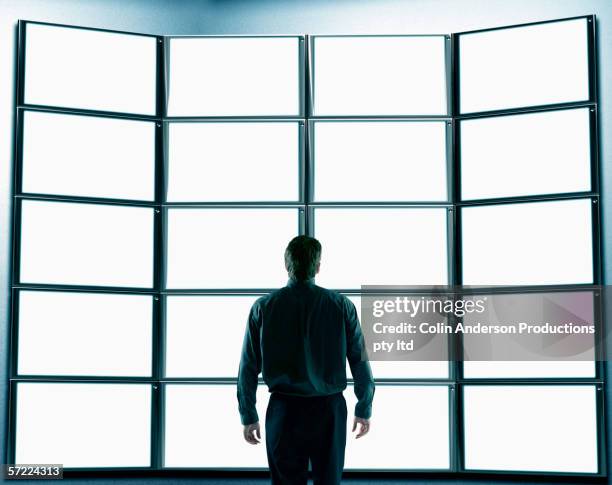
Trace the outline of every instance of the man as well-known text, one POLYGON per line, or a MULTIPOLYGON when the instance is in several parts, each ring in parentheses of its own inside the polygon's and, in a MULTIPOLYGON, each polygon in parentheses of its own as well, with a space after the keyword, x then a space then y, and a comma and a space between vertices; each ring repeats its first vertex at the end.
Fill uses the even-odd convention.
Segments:
POLYGON ((315 285, 314 278, 320 267, 321 245, 315 238, 299 235, 290 241, 285 252, 285 264, 289 277, 288 285, 258 299, 250 309, 239 369, 237 394, 244 438, 248 443, 257 444, 261 439, 258 415, 255 406, 259 371, 271 393, 265 421, 267 455, 273 485, 306 484, 309 458, 315 485, 332 485, 340 483, 345 455, 347 407, 342 391, 346 388, 346 364, 347 358, 354 380, 354 391, 357 398, 352 431, 359 427, 357 439, 369 432, 372 403, 375 387, 355 306, 348 298, 336 292, 315 285))

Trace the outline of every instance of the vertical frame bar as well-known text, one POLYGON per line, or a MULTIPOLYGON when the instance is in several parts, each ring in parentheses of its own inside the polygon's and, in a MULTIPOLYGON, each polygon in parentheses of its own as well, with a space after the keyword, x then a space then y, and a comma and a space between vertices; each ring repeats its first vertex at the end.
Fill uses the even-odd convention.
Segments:
POLYGON ((161 36, 157 36, 156 41, 157 41, 156 64, 156 116, 161 119, 165 116, 166 110, 166 58, 165 37, 161 36))
POLYGON ((299 55, 298 59, 299 65, 299 116, 303 118, 308 117, 307 98, 307 88, 308 84, 306 64, 307 40, 307 36, 298 36, 299 50, 299 55))
POLYGON ((600 222, 601 220, 599 199, 598 195, 591 198, 592 220, 592 246, 593 256, 592 254, 593 262, 593 285, 602 285, 601 254, 601 245, 600 222))
POLYGON ((454 129, 455 121, 448 121, 445 123, 446 137, 446 150, 447 184, 447 202, 451 204, 447 211, 447 247, 448 285, 453 287, 456 283, 455 250, 456 241, 455 226, 456 198, 457 190, 455 182, 455 176, 456 172, 455 163, 455 157, 456 143, 454 129))
MULTIPOLYGON (((597 417, 598 455, 599 473, 604 475, 608 473, 607 455, 609 435, 608 430, 608 417, 606 413, 605 397, 607 390, 607 355, 605 343, 608 339, 607 318, 607 313, 603 270, 604 262, 601 233, 601 209, 598 197, 593 199, 593 217, 594 283, 600 285, 600 290, 595 299, 596 310, 601 323, 596 328, 600 338, 596 340, 596 375, 603 383, 597 386, 597 417)), ((598 114, 599 93, 598 84, 598 67, 597 30, 595 14, 587 17, 589 80, 589 99, 594 102, 595 106, 590 108, 591 183, 591 191, 600 194, 600 149, 599 145, 600 133, 598 114)))
POLYGON ((304 208, 298 208, 298 234, 303 236, 306 232, 306 212, 304 208))
POLYGON ((445 121, 446 128, 445 126, 446 154, 446 183, 447 197, 446 201, 450 204, 454 204, 456 197, 455 179, 454 154, 455 149, 454 128, 455 120, 445 121))
POLYGON ((308 221, 308 232, 305 234, 312 237, 316 237, 315 234, 315 215, 314 217, 315 208, 311 206, 307 206, 306 209, 308 221))
POLYGON ((587 23, 587 41, 589 61, 589 100, 592 102, 597 102, 598 98, 597 64, 597 47, 596 24, 596 19, 595 15, 590 15, 586 17, 587 23))
POLYGON ((311 36, 307 35, 304 38, 304 64, 303 68, 304 86, 303 94, 304 102, 304 113, 305 118, 304 122, 303 133, 305 138, 303 143, 304 155, 303 161, 304 171, 303 184, 302 188, 303 192, 304 214, 304 234, 312 237, 314 228, 313 214, 310 208, 310 204, 314 201, 314 162, 313 158, 314 148, 312 137, 314 134, 314 128, 310 119, 313 113, 312 96, 313 83, 312 74, 312 55, 313 41, 311 36))
POLYGON ((163 218, 161 214, 162 206, 161 199, 165 196, 164 169, 164 130, 162 122, 156 122, 156 128, 155 175, 155 197, 156 201, 154 209, 154 259, 153 290, 159 293, 164 288, 164 273, 161 266, 159 266, 159 262, 163 261, 163 218))
MULTIPOLYGON (((455 299, 454 293, 456 289, 455 253, 456 241, 455 226, 456 208, 452 207, 447 208, 447 244, 448 272, 449 276, 447 284, 447 288, 453 293, 447 293, 447 297, 455 299)), ((448 357, 449 379, 455 383, 458 377, 457 344, 459 334, 452 333, 448 335, 448 357)), ((448 318, 448 324, 454 326, 456 317, 451 313, 448 318)))
POLYGON ((25 71, 26 37, 26 21, 22 20, 18 20, 17 25, 17 46, 16 69, 15 100, 17 106, 24 105, 25 85, 25 71))
POLYGON ((595 378, 605 382, 606 345, 608 337, 605 327, 604 303, 606 291, 605 286, 601 285, 596 287, 591 292, 593 299, 593 307, 594 313, 593 317, 595 328, 595 346, 594 350, 595 366, 595 378))
POLYGON ((21 254, 21 239, 22 205, 23 200, 14 196, 13 199, 13 242, 12 240, 13 247, 12 270, 12 279, 13 285, 20 283, 20 263, 19 265, 21 254))
POLYGON ((166 408, 165 403, 165 392, 166 384, 160 382, 157 385, 157 415, 158 427, 157 464, 159 469, 163 469, 165 466, 165 411, 166 408))
POLYGON ((315 202, 315 181, 314 177, 315 165, 315 136, 316 130, 315 126, 317 122, 309 119, 306 124, 307 126, 307 140, 306 144, 307 150, 307 166, 306 189, 306 198, 305 202, 308 204, 315 202))
POLYGON ((151 404, 150 402, 151 410, 151 424, 150 422, 151 432, 150 436, 151 438, 150 448, 151 452, 150 459, 150 469, 159 469, 159 462, 158 451, 160 446, 158 429, 159 429, 158 419, 159 413, 159 383, 151 383, 151 404))
POLYGON ((161 444, 160 430, 163 424, 160 409, 160 382, 163 378, 164 370, 164 341, 165 309, 162 299, 162 292, 165 286, 165 270, 164 266, 165 242, 165 223, 162 204, 166 201, 167 191, 167 127, 163 120, 166 110, 167 95, 166 86, 167 77, 166 56, 167 51, 165 38, 160 36, 157 41, 156 115, 161 119, 156 122, 155 137, 155 190, 154 251, 154 291, 153 301, 154 309, 153 314, 154 318, 152 335, 153 339, 153 370, 152 377, 154 382, 151 386, 151 397, 152 401, 151 416, 151 469, 161 469, 161 444))
POLYGON ((16 456, 16 428, 17 418, 18 382, 10 379, 8 385, 8 390, 10 398, 8 409, 7 436, 6 461, 7 464, 15 464, 16 456))
POLYGON ((597 104, 589 108, 589 118, 590 124, 589 128, 590 136, 590 153, 591 185, 591 192, 599 194, 600 190, 599 158, 599 129, 597 104))
MULTIPOLYGON (((162 119, 168 118, 168 113, 167 109, 168 105, 169 89, 171 80, 170 77, 170 50, 172 37, 168 36, 162 36, 162 48, 161 63, 158 64, 158 78, 159 80, 161 75, 161 82, 158 80, 158 89, 161 89, 161 93, 157 93, 158 98, 163 96, 163 102, 161 105, 161 110, 160 115, 162 119)), ((158 102, 158 108, 160 105, 158 100, 158 102)))
POLYGON ((10 354, 9 359, 9 379, 14 379, 18 377, 18 366, 19 358, 18 354, 19 348, 19 322, 20 296, 21 290, 12 287, 11 292, 11 314, 9 350, 10 354))
POLYGON ((151 468, 156 469, 160 469, 160 459, 159 455, 160 445, 160 437, 159 432, 160 428, 159 399, 159 388, 160 382, 163 377, 163 332, 162 328, 163 324, 163 311, 161 298, 159 294, 155 294, 152 299, 153 301, 153 311, 152 352, 152 378, 154 382, 151 385, 151 398, 152 402, 151 413, 151 468))
MULTIPOLYGON (((455 34, 451 34, 447 39, 446 43, 449 51, 447 59, 449 76, 449 114, 451 118, 451 122, 448 127, 450 139, 450 151, 448 164, 450 168, 449 181, 449 200, 453 206, 449 214, 450 246, 451 257, 449 262, 452 268, 452 279, 448 282, 454 293, 461 282, 461 262, 460 258, 461 244, 460 222, 458 202, 460 198, 461 190, 459 181, 460 173, 459 159, 460 141, 458 130, 459 123, 456 118, 459 113, 459 91, 458 52, 459 40, 455 34)), ((452 378, 454 383, 452 388, 453 396, 451 412, 452 420, 451 432, 453 445, 452 450, 452 470, 458 472, 463 469, 463 450, 462 429, 463 419, 461 413, 462 390, 458 380, 462 377, 461 352, 461 334, 452 333, 450 337, 451 346, 449 354, 449 359, 452 370, 452 378)), ((454 328, 457 318, 453 314, 449 317, 454 328)), ((452 298, 456 298, 457 294, 453 293, 452 298)))
MULTIPOLYGON (((452 155, 451 164, 453 171, 452 185, 453 219, 453 258, 454 278, 452 284, 454 290, 462 284, 461 233, 461 226, 460 209, 457 203, 461 198, 460 169, 460 137, 458 117, 460 113, 460 86, 459 63, 459 36, 454 33, 450 35, 451 53, 451 94, 452 138, 452 155)), ((453 409, 454 423, 454 441, 455 445, 453 465, 455 471, 460 472, 464 470, 464 449, 463 388, 459 381, 463 376, 462 353, 462 340, 460 334, 453 334, 453 362, 455 385, 455 400, 453 409)), ((453 326, 457 322, 453 314, 453 326)))
POLYGON ((20 279, 19 267, 21 230, 21 204, 16 197, 16 193, 21 193, 22 185, 23 121, 23 114, 18 107, 23 103, 24 93, 26 26, 24 20, 19 20, 15 32, 17 47, 15 69, 14 120, 15 118, 13 145, 13 171, 11 201, 10 239, 12 252, 9 261, 9 280, 11 287, 9 294, 9 330, 8 352, 6 359, 8 379, 6 398, 7 410, 6 421, 5 452, 5 463, 10 464, 15 462, 17 396, 16 381, 12 380, 17 372, 18 354, 18 326, 19 304, 18 291, 13 287, 20 279))
POLYGON ((315 94, 314 89, 314 60, 315 36, 308 35, 305 40, 306 44, 306 54, 307 62, 305 71, 306 87, 306 117, 308 118, 315 115, 314 108, 314 98, 315 94))
POLYGON ((21 205, 16 198, 16 194, 21 193, 22 185, 22 170, 21 166, 23 147, 23 114, 18 107, 24 103, 25 75, 26 26, 25 21, 19 20, 17 24, 17 47, 16 60, 15 91, 15 108, 14 112, 15 120, 15 127, 13 153, 14 160, 13 167, 14 171, 13 178, 13 184, 11 198, 13 204, 11 225, 12 229, 12 251, 10 275, 11 287, 19 282, 20 276, 19 266, 20 252, 21 226, 21 205))
POLYGON ((18 338, 19 290, 13 288, 11 291, 10 315, 9 326, 10 338, 8 346, 9 354, 7 357, 8 365, 8 375, 9 379, 7 387, 7 420, 6 424, 7 428, 5 442, 6 450, 5 463, 10 464, 15 463, 16 423, 16 409, 17 405, 16 390, 16 381, 11 380, 17 375, 18 351, 18 338))
POLYGON ((455 430, 456 434, 455 439, 457 445, 456 448, 455 464, 457 472, 465 472, 465 454, 464 411, 464 384, 456 383, 456 390, 456 425, 455 430))
POLYGON ((160 153, 159 157, 161 157, 161 164, 157 166, 157 170, 159 171, 162 181, 159 188, 160 192, 159 195, 160 199, 156 199, 159 203, 160 209, 163 204, 167 203, 168 185, 168 177, 170 160, 169 157, 169 134, 171 121, 162 120, 160 125, 162 125, 160 133, 161 139, 159 143, 160 145, 159 149, 160 153))
POLYGON ((301 120, 298 122, 299 136, 299 159, 298 188, 298 201, 302 204, 307 203, 307 189, 306 191, 308 171, 307 166, 308 149, 307 144, 308 128, 306 120, 301 120))
POLYGON ((447 104, 447 116, 453 116, 454 108, 454 87, 453 78, 454 74, 453 69, 453 44, 451 35, 444 35, 445 49, 445 77, 447 104))
POLYGON ((606 430, 605 407, 605 399, 604 384, 596 384, 596 402, 597 410, 596 408, 597 424, 597 442, 598 464, 598 474, 605 476, 607 472, 606 436, 607 436, 606 430))
POLYGON ((457 409, 457 400, 458 386, 455 381, 448 386, 449 398, 449 437, 450 441, 449 454, 449 471, 456 472, 459 470, 457 458, 458 459, 459 445, 457 441, 458 414, 454 411, 457 409))
POLYGON ((23 194, 23 151, 24 147, 23 143, 24 135, 24 129, 26 112, 16 107, 15 114, 15 128, 14 149, 13 182, 14 186, 12 195, 23 194))
POLYGON ((460 79, 459 68, 460 52, 459 48, 460 44, 459 38, 459 34, 454 33, 450 35, 451 51, 451 92, 452 90, 451 99, 451 116, 455 118, 460 115, 460 79))

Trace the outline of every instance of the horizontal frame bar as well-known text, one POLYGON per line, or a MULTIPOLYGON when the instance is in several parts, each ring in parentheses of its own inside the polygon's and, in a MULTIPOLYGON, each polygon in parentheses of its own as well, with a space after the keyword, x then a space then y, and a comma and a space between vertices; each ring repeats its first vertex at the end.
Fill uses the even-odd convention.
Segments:
MULTIPOLYGON (((72 478, 84 478, 91 477, 94 472, 96 476, 103 478, 212 478, 226 479, 250 477, 257 478, 270 478, 270 472, 259 468, 227 469, 206 469, 166 468, 158 470, 148 469, 143 470, 137 469, 106 470, 81 468, 82 469, 64 469, 64 476, 72 478)), ((345 470, 342 478, 370 479, 397 479, 448 480, 481 480, 488 478, 496 481, 514 475, 510 474, 494 473, 487 475, 467 472, 435 471, 424 472, 420 471, 409 472, 403 471, 361 471, 345 470)), ((576 485, 576 477, 559 475, 536 475, 529 477, 530 482, 558 484, 565 483, 576 485)), ((580 478, 580 483, 587 484, 602 484, 601 477, 585 476, 580 478)))
POLYGON ((189 122, 280 122, 301 121, 303 122, 307 119, 302 115, 289 116, 285 115, 271 116, 255 115, 251 116, 239 115, 217 116, 165 116, 162 120, 166 123, 189 122))
POLYGON ((19 111, 31 111, 70 115, 88 116, 104 118, 121 119, 126 119, 136 121, 146 121, 160 123, 162 122, 162 118, 154 115, 143 115, 109 111, 64 107, 46 105, 20 104, 15 107, 19 111))
POLYGON ((72 28, 80 30, 85 30, 103 32, 130 35, 149 37, 158 37, 157 35, 148 33, 142 33, 130 31, 124 31, 112 29, 99 28, 95 27, 89 27, 78 25, 58 23, 23 19, 20 19, 19 22, 50 26, 57 27, 68 28, 72 28))
POLYGON ((499 30, 505 30, 513 28, 533 26, 538 25, 568 21, 582 19, 594 19, 595 15, 580 15, 582 16, 567 17, 556 19, 551 19, 539 21, 517 24, 486 28, 467 31, 457 32, 454 34, 459 35, 464 35, 478 33, 489 32, 499 30))
POLYGON ((71 114, 123 119, 128 119, 136 121, 146 121, 161 122, 162 118, 155 115, 149 115, 133 113, 119 112, 101 110, 78 108, 63 107, 48 105, 40 105, 21 103, 16 108, 22 110, 36 111, 53 112, 65 114, 71 114))
POLYGON ((485 111, 474 112, 459 114, 454 118, 457 120, 466 120, 511 115, 535 113, 587 107, 592 108, 596 107, 596 103, 592 101, 575 101, 577 102, 572 102, 553 104, 513 108, 485 111))
POLYGON ((13 195, 16 199, 31 200, 37 200, 53 202, 83 203, 105 205, 116 205, 136 207, 143 207, 156 208, 159 204, 153 201, 109 198, 82 196, 47 194, 29 193, 21 193, 13 195))
POLYGON ((268 208, 273 209, 283 208, 300 209, 304 210, 306 207, 306 203, 298 201, 294 202, 252 202, 247 202, 166 202, 159 205, 164 209, 177 209, 181 208, 185 209, 192 208, 204 209, 208 208, 213 209, 219 209, 223 208, 228 209, 268 208))
POLYGON ((599 198, 599 194, 592 191, 586 192, 574 192, 553 194, 549 194, 522 196, 516 196, 481 199, 474 199, 458 201, 456 205, 458 208, 465 207, 500 205, 507 204, 537 202, 556 201, 578 199, 590 198, 595 200, 599 198))
POLYGON ((212 39, 217 38, 221 39, 244 38, 257 38, 255 39, 264 38, 292 38, 305 39, 305 35, 301 34, 263 34, 261 35, 245 34, 174 34, 163 37, 168 40, 192 38, 197 39, 212 39))

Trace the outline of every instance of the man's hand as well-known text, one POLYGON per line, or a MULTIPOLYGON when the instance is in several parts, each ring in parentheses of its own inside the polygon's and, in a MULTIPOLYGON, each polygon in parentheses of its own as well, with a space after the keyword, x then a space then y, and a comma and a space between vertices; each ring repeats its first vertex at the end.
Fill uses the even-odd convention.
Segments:
POLYGON ((354 419, 352 430, 353 432, 357 429, 357 425, 360 424, 360 429, 357 434, 355 438, 359 438, 363 436, 369 432, 370 426, 370 420, 368 419, 362 418, 355 416, 354 419))
POLYGON ((243 434, 244 438, 248 443, 253 444, 257 444, 261 441, 260 428, 259 422, 255 422, 255 423, 244 425, 243 430, 243 434))

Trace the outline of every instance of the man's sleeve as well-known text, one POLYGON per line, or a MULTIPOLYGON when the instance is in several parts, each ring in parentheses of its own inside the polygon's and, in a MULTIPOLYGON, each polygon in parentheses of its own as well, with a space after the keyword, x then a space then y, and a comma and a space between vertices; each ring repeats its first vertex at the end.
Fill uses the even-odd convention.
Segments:
POLYGON ((260 307, 256 301, 249 313, 246 329, 244 337, 238 375, 237 392, 238 406, 242 424, 245 425, 254 423, 258 421, 258 414, 255 407, 256 401, 256 394, 258 382, 258 376, 261 370, 261 360, 260 337, 259 331, 260 325, 260 307))
POLYGON ((347 298, 345 299, 346 317, 347 345, 347 357, 354 381, 354 391, 358 401, 355 407, 355 416, 367 419, 371 418, 372 405, 375 389, 375 385, 370 366, 365 349, 365 343, 355 305, 347 298))

